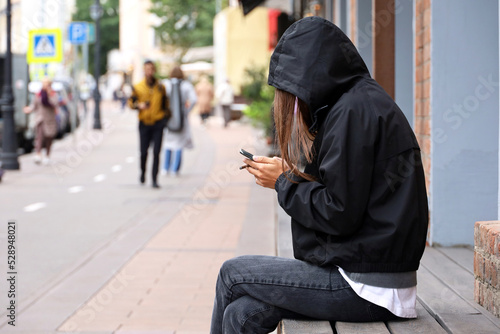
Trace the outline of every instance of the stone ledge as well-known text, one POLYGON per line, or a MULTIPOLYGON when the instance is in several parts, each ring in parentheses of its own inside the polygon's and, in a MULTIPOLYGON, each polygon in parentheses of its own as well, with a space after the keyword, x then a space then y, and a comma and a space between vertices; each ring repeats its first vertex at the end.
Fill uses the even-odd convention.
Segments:
POLYGON ((498 279, 500 268, 500 221, 479 221, 475 223, 474 238, 475 245, 474 250, 474 275, 475 279, 474 294, 475 301, 496 316, 500 318, 500 283, 498 279))

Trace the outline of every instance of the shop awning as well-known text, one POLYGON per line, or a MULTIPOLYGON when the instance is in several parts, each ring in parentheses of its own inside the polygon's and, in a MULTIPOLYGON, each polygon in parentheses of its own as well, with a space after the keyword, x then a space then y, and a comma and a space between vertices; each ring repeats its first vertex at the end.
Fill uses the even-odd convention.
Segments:
POLYGON ((242 6, 244 15, 246 15, 252 11, 252 10, 265 1, 266 0, 239 0, 239 1, 242 6))

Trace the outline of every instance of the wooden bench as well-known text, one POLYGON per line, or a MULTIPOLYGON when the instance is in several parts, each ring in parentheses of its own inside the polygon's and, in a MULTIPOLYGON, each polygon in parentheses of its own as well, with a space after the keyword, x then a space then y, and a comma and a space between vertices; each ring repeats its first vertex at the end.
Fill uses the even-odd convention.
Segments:
MULTIPOLYGON (((326 321, 300 321, 284 319, 278 327, 278 334, 366 334, 461 333, 467 334, 476 333, 500 333, 500 320, 474 301, 474 287, 473 250, 469 248, 439 248, 427 247, 417 274, 418 285, 417 300, 417 308, 418 318, 398 321, 382 322, 358 323, 337 322, 332 324, 326 321)), ((287 257, 293 257, 291 242, 290 219, 286 213, 278 206, 277 246, 278 256, 287 257)))

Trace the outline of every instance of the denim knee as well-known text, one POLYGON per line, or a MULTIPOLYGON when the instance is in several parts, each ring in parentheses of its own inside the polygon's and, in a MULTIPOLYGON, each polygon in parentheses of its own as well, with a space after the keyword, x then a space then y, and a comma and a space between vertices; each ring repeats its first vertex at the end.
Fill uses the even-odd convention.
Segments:
POLYGON ((223 316, 223 333, 240 333, 241 329, 244 326, 240 322, 239 310, 238 303, 232 302, 225 308, 223 316))
POLYGON ((274 307, 260 301, 256 300, 249 296, 244 296, 237 299, 227 306, 224 312, 223 323, 224 333, 247 333, 252 334, 267 333, 273 330, 276 326, 280 318, 273 313, 274 307))
POLYGON ((225 278, 229 276, 230 276, 236 262, 236 258, 232 258, 230 259, 225 261, 221 266, 219 272, 219 278, 223 277, 225 278))
POLYGON ((233 280, 232 279, 233 274, 235 271, 235 266, 236 268, 239 264, 238 258, 234 258, 227 260, 221 265, 217 281, 217 287, 218 293, 221 293, 221 289, 227 290, 231 290, 233 280))
MULTIPOLYGON (((231 284, 234 280, 234 276, 241 273, 240 268, 245 268, 248 264, 248 263, 253 261, 254 256, 248 255, 241 256, 235 257, 225 261, 222 265, 219 272, 219 277, 223 278, 226 284, 231 284)), ((232 286, 228 285, 229 289, 232 286)))

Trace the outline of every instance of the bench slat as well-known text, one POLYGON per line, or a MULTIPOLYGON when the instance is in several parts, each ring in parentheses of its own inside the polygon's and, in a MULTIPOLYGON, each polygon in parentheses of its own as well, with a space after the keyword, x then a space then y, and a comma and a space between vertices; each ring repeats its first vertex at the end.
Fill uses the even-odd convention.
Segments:
POLYGON ((435 249, 444 254, 457 263, 472 274, 474 274, 473 261, 474 251, 468 248, 464 247, 441 247, 435 249))
POLYGON ((285 319, 280 322, 278 333, 283 334, 333 334, 333 331, 329 322, 327 321, 310 321, 285 319))
POLYGON ((431 333, 436 334, 445 334, 446 332, 439 324, 424 308, 418 301, 416 306, 418 319, 401 320, 393 321, 389 321, 387 325, 389 329, 392 334, 427 334, 431 333))
POLYGON ((464 299, 470 302, 474 302, 473 292, 474 294, 474 276, 472 274, 456 263, 452 261, 445 255, 441 252, 433 248, 428 247, 425 251, 421 261, 421 265, 431 272, 435 276, 436 276, 464 299))
POLYGON ((473 274, 466 269, 453 257, 451 261, 445 254, 445 250, 451 255, 459 254, 465 262, 465 256, 468 256, 470 262, 473 262, 473 251, 463 248, 427 248, 422 259, 422 265, 453 290, 455 291, 473 307, 497 327, 500 333, 500 319, 496 318, 493 314, 488 311, 474 301, 474 284, 475 282, 473 274), (455 251, 450 251, 451 249, 455 249, 455 251))
POLYGON ((458 295, 422 265, 417 273, 418 277, 418 297, 425 309, 440 323, 443 328, 449 332, 458 334, 461 333, 493 333, 498 334, 499 328, 490 321, 476 309, 458 295))
POLYGON ((390 333, 386 326, 384 322, 355 323, 345 322, 336 322, 335 327, 337 334, 390 334, 390 333))

